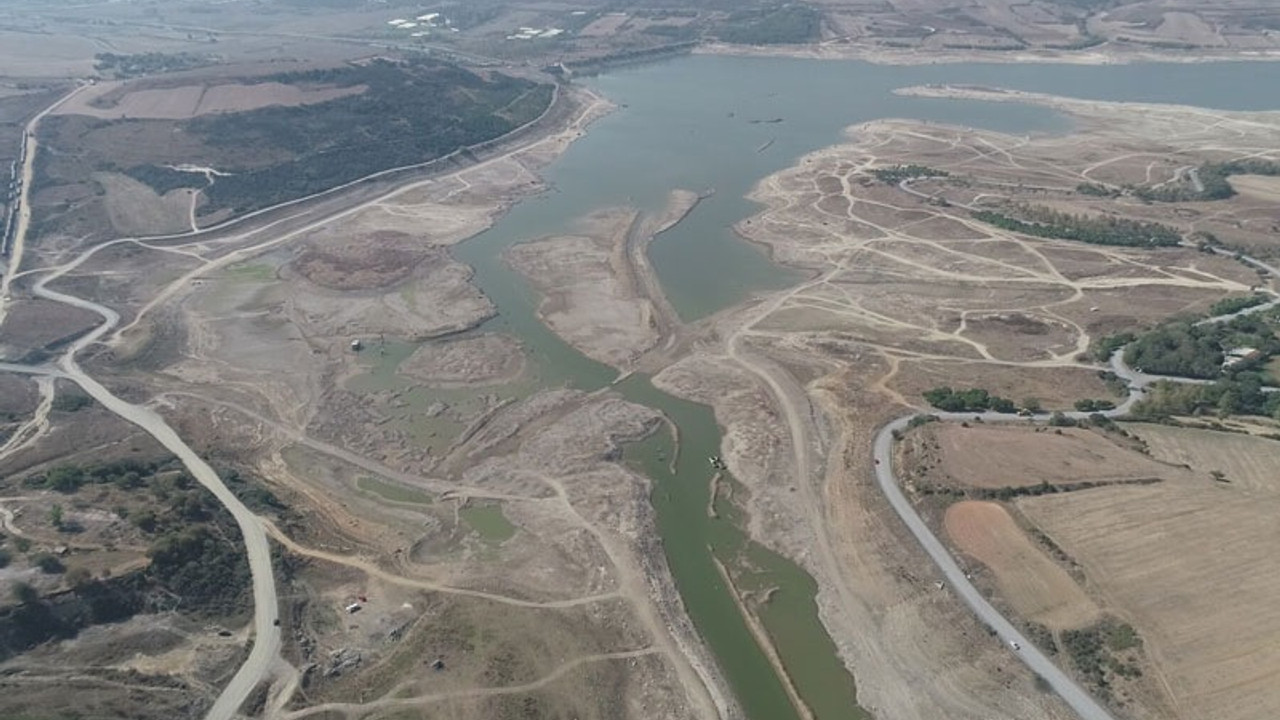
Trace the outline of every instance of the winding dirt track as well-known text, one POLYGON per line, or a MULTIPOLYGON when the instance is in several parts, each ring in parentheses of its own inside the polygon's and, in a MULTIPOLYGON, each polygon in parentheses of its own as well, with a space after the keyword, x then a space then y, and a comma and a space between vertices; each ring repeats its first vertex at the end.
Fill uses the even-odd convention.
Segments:
MULTIPOLYGON (((90 311, 102 317, 104 322, 69 346, 54 367, 0 363, 0 371, 64 378, 75 383, 112 413, 144 430, 182 461, 187 470, 232 513, 243 536, 252 579, 254 603, 254 642, 249 655, 207 713, 206 720, 231 720, 250 693, 261 682, 275 674, 288 687, 296 687, 298 672, 280 656, 281 632, 277 617, 278 604, 266 522, 252 512, 224 485, 218 475, 154 410, 121 400, 80 368, 75 355, 115 330, 114 339, 130 326, 120 327, 120 314, 107 306, 49 289, 48 284, 75 270, 101 250, 128 242, 152 249, 184 252, 177 248, 152 246, 153 242, 207 238, 233 244, 259 236, 265 239, 210 261, 169 284, 138 313, 135 323, 149 310, 172 298, 198 275, 254 255, 335 220, 346 217, 430 182, 439 182, 440 176, 412 182, 333 212, 307 206, 309 201, 404 169, 388 171, 200 231, 150 238, 123 238, 94 246, 60 266, 20 272, 21 250, 18 241, 1 285, 6 294, 13 279, 29 274, 40 274, 31 291, 38 297, 90 311), (220 231, 245 225, 254 218, 273 216, 284 207, 299 207, 298 212, 228 236, 220 231), (280 226, 283 233, 271 237, 269 231, 280 226)), ((504 153, 483 161, 482 165, 508 159, 554 138, 555 134, 518 145, 504 153)), ((605 101, 594 95, 565 132, 576 132, 605 101)), ((73 95, 74 91, 41 113, 28 126, 28 158, 35 158, 35 129, 42 118, 73 95)), ((278 711, 283 701, 278 697, 269 710, 278 711)), ((25 240, 25 223, 14 240, 25 240)), ((0 295, 0 323, 3 318, 5 299, 0 295)), ((24 197, 30 181, 24 183, 24 197)), ((475 169, 470 166, 456 173, 475 169)))

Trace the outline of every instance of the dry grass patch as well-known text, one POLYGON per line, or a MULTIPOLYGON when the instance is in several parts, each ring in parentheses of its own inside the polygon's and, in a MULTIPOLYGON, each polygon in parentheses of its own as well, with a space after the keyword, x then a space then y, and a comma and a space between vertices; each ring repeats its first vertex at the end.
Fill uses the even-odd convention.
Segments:
POLYGON ((992 394, 1010 398, 1017 404, 1028 398, 1037 398, 1046 409, 1070 409, 1076 400, 1083 398, 1108 398, 1113 397, 1097 371, 1084 368, 1062 367, 1029 368, 974 362, 964 363, 933 361, 904 361, 900 372, 887 383, 888 387, 896 391, 913 404, 924 407, 923 393, 932 388, 944 385, 956 388, 978 387, 987 389, 992 394))
POLYGON ((1164 477, 1185 472, 1118 445, 1100 433, 1078 428, 1062 428, 1060 434, 1033 427, 978 425, 966 428, 954 423, 935 423, 918 431, 936 444, 940 470, 950 482, 978 488, 1027 487, 1047 482, 1055 485, 1094 481, 1120 481, 1164 477))
POLYGON ((1280 527, 1274 519, 1280 514, 1280 497, 1200 478, 1176 479, 1154 486, 1128 486, 1020 499, 1016 506, 1081 566, 1091 585, 1109 607, 1137 627, 1153 664, 1156 678, 1167 691, 1179 717, 1249 720, 1280 715, 1280 605, 1274 601, 1280 590, 1280 527))
POLYGON ((1130 429, 1147 443, 1152 457, 1176 465, 1188 465, 1203 477, 1215 471, 1222 473, 1224 480, 1232 485, 1251 490, 1280 495, 1280 442, 1249 435, 1206 431, 1157 425, 1136 425, 1130 429))
POLYGON ((274 82, 247 84, 188 85, 164 88, 136 88, 127 83, 103 82, 91 91, 80 94, 58 109, 57 114, 73 114, 113 120, 122 118, 180 120, 208 114, 242 112, 273 106, 300 106, 320 103, 365 92, 365 86, 307 88, 274 82))
POLYGON ((1280 203, 1280 177, 1243 175, 1232 177, 1229 181, 1234 189, 1241 194, 1271 203, 1280 203))
POLYGON ((980 501, 962 501, 949 507, 943 520, 948 537, 966 554, 978 560, 992 571, 1002 595, 1022 617, 1041 623, 1053 629, 1067 629, 1084 627, 1097 621, 1099 615, 1097 607, 1065 570, 1056 564, 1032 542, 1004 508, 996 503, 980 501))

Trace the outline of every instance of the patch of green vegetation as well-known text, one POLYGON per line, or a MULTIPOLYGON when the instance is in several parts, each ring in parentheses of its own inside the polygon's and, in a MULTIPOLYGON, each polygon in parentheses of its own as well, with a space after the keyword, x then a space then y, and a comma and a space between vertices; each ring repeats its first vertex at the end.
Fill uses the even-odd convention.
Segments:
POLYGON ((821 12, 810 6, 799 3, 789 3, 761 8, 733 12, 715 32, 719 40, 728 43, 751 45, 784 44, 799 44, 808 42, 818 37, 822 19, 821 12))
POLYGON ((1207 163, 1199 167, 1197 171, 1203 189, 1198 191, 1191 181, 1175 184, 1169 184, 1156 188, 1142 188, 1135 191, 1135 196, 1147 201, 1170 202, 1203 201, 1226 199, 1234 196, 1236 192, 1228 180, 1232 175, 1249 175, 1280 176, 1280 162, 1254 158, 1218 163, 1207 163))
MULTIPOLYGON (((23 485, 74 494, 86 485, 112 485, 121 490, 148 493, 149 501, 128 513, 128 519, 149 539, 151 564, 141 575, 147 586, 170 597, 169 609, 179 609, 200 617, 232 615, 245 609, 248 600, 249 570, 243 551, 240 530, 230 513, 205 489, 189 476, 175 457, 160 461, 123 460, 93 465, 66 465, 24 478, 23 485)), ((228 488, 255 511, 280 510, 283 504, 269 491, 246 480, 232 469, 219 472, 228 488)), ((54 565, 58 558, 39 556, 32 561, 45 572, 61 572, 54 565)))
POLYGON ((1074 404, 1075 410, 1082 412, 1101 412, 1113 410, 1116 406, 1113 401, 1104 399, 1092 399, 1087 398, 1078 400, 1074 404))
POLYGON ((1209 316, 1214 317, 1233 314, 1249 308, 1264 304, 1271 299, 1261 294, 1248 295, 1225 298, 1214 303, 1209 310, 1209 316))
POLYGON ((356 482, 357 488, 363 491, 371 493, 391 502, 428 505, 433 503, 434 499, 426 493, 418 489, 403 485, 387 482, 371 476, 360 476, 356 482))
POLYGON ((1280 339, 1276 334, 1280 326, 1274 311, 1235 317, 1229 321, 1199 324, 1188 320, 1165 323, 1137 337, 1125 350, 1125 362, 1136 369, 1151 374, 1206 379, 1221 378, 1227 371, 1236 372, 1253 369, 1280 352, 1280 339), (1228 353, 1246 348, 1254 351, 1252 355, 1241 357, 1226 368, 1222 365, 1228 353))
POLYGON ((1076 192, 1080 194, 1099 197, 1106 197, 1111 198, 1118 197, 1123 193, 1119 190, 1100 183, 1087 182, 1076 185, 1076 192))
POLYGON ((1280 356, 1269 361, 1265 367, 1265 375, 1272 385, 1280 385, 1280 356))
POLYGON ((681 25, 671 24, 655 24, 647 26, 641 31, 646 34, 653 35, 676 41, 683 41, 696 39, 699 35, 699 29, 691 23, 681 25))
POLYGON ((459 516, 486 542, 497 544, 504 542, 515 535, 516 527, 505 517, 500 506, 487 504, 481 505, 473 504, 459 509, 459 516))
POLYGON ((59 391, 55 396, 51 404, 51 409, 61 412, 75 412, 86 407, 91 406, 94 402, 90 396, 77 390, 75 391, 59 391))
POLYGON ((94 71, 120 78, 126 78, 186 70, 215 64, 218 60, 213 56, 188 53, 172 53, 149 52, 137 54, 128 54, 102 53, 95 55, 94 71))
POLYGON ((276 280, 276 267, 263 263, 238 263, 227 268, 226 272, 228 276, 236 280, 255 282, 270 282, 276 280))
POLYGON ((977 412, 992 411, 1002 413, 1013 413, 1018 410, 1012 400, 992 395, 985 389, 977 388, 954 390, 947 386, 940 386, 924 392, 923 396, 930 405, 947 412, 977 412))
POLYGON ((537 118, 551 104, 554 86, 496 73, 483 77, 455 65, 422 57, 401 61, 382 59, 330 69, 284 74, 262 79, 289 84, 325 84, 343 87, 365 86, 365 92, 305 107, 274 106, 251 111, 199 117, 181 124, 182 130, 215 147, 270 154, 288 153, 293 159, 265 167, 232 168, 234 172, 205 189, 204 214, 229 209, 240 214, 307 195, 387 169, 427 162, 503 135, 537 118))
POLYGON ((120 171, 127 176, 151 187, 156 193, 163 195, 174 190, 184 188, 199 188, 207 184, 205 177, 200 174, 180 171, 169 167, 154 165, 138 165, 120 171))
POLYGON ((1233 415, 1264 415, 1280 420, 1280 393, 1266 393, 1262 391, 1264 384, 1261 374, 1254 372, 1239 372, 1210 384, 1197 385, 1160 381, 1150 387, 1140 402, 1136 403, 1130 415, 1136 419, 1158 421, 1177 415, 1192 415, 1215 414, 1221 417, 1233 415))
POLYGON ((1182 240, 1182 235, 1175 229, 1164 224, 1113 217, 1093 217, 1074 215, 1046 208, 1020 204, 1014 211, 1018 217, 995 211, 985 210, 972 212, 972 216, 978 220, 1006 230, 1036 237, 1071 240, 1090 244, 1133 247, 1158 247, 1177 246, 1182 240))
POLYGON ((904 180, 926 177, 950 177, 950 172, 917 164, 909 164, 875 169, 871 171, 872 175, 882 182, 889 184, 897 184, 904 180))
POLYGON ((1135 678, 1143 675, 1131 651, 1141 647, 1141 641, 1133 627, 1127 624, 1108 619, 1093 626, 1077 630, 1066 630, 1061 633, 1061 643, 1079 674, 1104 697, 1110 697, 1112 685, 1116 677, 1135 678))
POLYGON ((908 421, 907 428, 912 429, 917 428, 930 423, 938 421, 939 419, 936 415, 924 414, 917 414, 908 421))
POLYGON ((1136 334, 1131 332, 1121 332, 1099 338, 1093 342, 1090 353, 1096 361, 1107 361, 1115 351, 1120 349, 1132 342, 1137 338, 1136 334))

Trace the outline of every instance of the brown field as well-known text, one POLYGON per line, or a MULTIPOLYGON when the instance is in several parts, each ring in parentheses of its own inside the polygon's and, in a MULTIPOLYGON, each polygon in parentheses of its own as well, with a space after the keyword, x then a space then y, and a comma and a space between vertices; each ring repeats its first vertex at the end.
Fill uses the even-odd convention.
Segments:
POLYGON ((1271 203, 1280 203, 1280 177, 1260 176, 1235 176, 1229 179, 1231 184, 1239 193, 1271 203))
POLYGON ((1102 433, 1078 428, 1062 428, 1060 433, 1032 427, 977 425, 965 428, 957 423, 938 423, 920 429, 922 443, 935 445, 937 472, 946 473, 942 481, 979 488, 1022 487, 1048 482, 1056 485, 1090 481, 1103 482, 1160 478, 1186 473, 1181 467, 1171 467, 1119 445, 1102 433))
POLYGON ((926 390, 944 385, 956 388, 978 387, 1020 403, 1031 398, 1039 400, 1045 409, 1070 409, 1075 400, 1082 398, 1114 398, 1096 371, 1079 368, 1056 368, 1010 367, 977 362, 955 363, 921 361, 902 364, 902 369, 886 381, 886 388, 904 398, 906 403, 927 409, 923 394, 926 390))
POLYGON ((1040 548, 1034 545, 1005 509, 995 502, 963 501, 951 505, 945 513, 944 524, 947 535, 961 551, 987 566, 995 576, 1001 594, 1021 616, 1056 630, 1086 627, 1098 619, 1098 608, 1066 571, 1053 562, 1040 548))
POLYGON ((81 115, 110 120, 125 118, 140 119, 182 120, 202 115, 248 111, 273 106, 299 106, 320 103, 365 92, 363 86, 336 88, 306 88, 274 82, 246 84, 190 85, 165 88, 147 88, 133 89, 128 82, 103 82, 91 91, 81 93, 55 112, 64 115, 81 115))
MULTIPOLYGON (((1194 467, 1196 477, 1175 478, 1156 486, 1108 488, 1018 500, 1017 507, 1078 563, 1105 606, 1133 624, 1141 635, 1157 681, 1167 693, 1180 719, 1209 717, 1242 720, 1276 716, 1280 708, 1280 607, 1274 600, 1280 589, 1280 563, 1275 552, 1280 536, 1275 519, 1280 512, 1280 493, 1209 480, 1205 467, 1194 467)), ((1207 446, 1220 438, 1211 434, 1203 440, 1207 446)))
POLYGON ((1216 470, 1223 473, 1226 481, 1234 487, 1262 492, 1280 494, 1280 442, 1250 435, 1211 432, 1158 425, 1130 425, 1130 430, 1148 444, 1151 457, 1172 464, 1188 464, 1203 475, 1216 470))
POLYGON ((577 33, 584 37, 608 37, 615 33, 631 19, 626 13, 610 13, 593 21, 577 33))

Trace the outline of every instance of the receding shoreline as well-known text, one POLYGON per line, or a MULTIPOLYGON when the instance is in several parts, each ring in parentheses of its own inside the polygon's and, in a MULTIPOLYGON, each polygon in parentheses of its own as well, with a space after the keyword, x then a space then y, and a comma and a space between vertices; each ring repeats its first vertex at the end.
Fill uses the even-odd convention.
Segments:
POLYGON ((844 44, 824 44, 755 46, 706 43, 693 49, 691 54, 808 59, 841 61, 858 60, 884 66, 912 66, 974 63, 1069 65, 1126 65, 1144 63, 1176 63, 1187 64, 1233 62, 1280 62, 1280 51, 1240 51, 1233 53, 1215 53, 1211 51, 1195 51, 1203 54, 1188 55, 1192 50, 1179 53, 1135 49, 1131 51, 1106 52, 1095 49, 1077 50, 1028 49, 997 51, 948 49, 922 51, 844 44))

